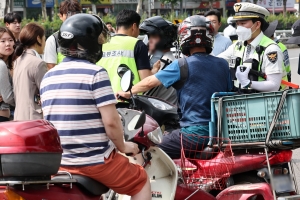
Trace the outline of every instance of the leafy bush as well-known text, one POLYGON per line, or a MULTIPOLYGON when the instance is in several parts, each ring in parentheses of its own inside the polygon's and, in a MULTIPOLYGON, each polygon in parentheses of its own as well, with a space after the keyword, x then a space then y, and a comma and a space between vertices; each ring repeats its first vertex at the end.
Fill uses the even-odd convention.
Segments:
MULTIPOLYGON (((47 37, 58 30, 62 23, 57 14, 57 9, 54 10, 54 15, 52 19, 53 20, 43 20, 40 16, 38 22, 33 19, 23 19, 22 22, 22 26, 24 26, 27 24, 31 22, 35 22, 40 24, 45 28, 47 37)), ((285 17, 281 14, 277 15, 271 15, 265 19, 267 20, 265 21, 271 22, 278 19, 279 23, 277 29, 280 30, 289 30, 294 22, 299 19, 294 14, 290 14, 288 13, 285 17)), ((177 16, 175 12, 171 12, 165 15, 164 14, 163 18, 172 22, 176 19, 180 19, 182 20, 188 17, 188 13, 184 13, 177 16)), ((111 22, 114 27, 116 26, 116 16, 109 14, 101 18, 105 21, 103 22, 111 22)), ((227 25, 227 18, 222 18, 221 21, 222 25, 219 31, 222 32, 227 25)), ((148 16, 147 17, 146 11, 141 17, 141 21, 145 20, 148 16)), ((2 18, 2 20, 0 20, 0 26, 4 26, 5 25, 2 18)), ((196 10, 192 13, 194 14, 198 13, 196 10)))

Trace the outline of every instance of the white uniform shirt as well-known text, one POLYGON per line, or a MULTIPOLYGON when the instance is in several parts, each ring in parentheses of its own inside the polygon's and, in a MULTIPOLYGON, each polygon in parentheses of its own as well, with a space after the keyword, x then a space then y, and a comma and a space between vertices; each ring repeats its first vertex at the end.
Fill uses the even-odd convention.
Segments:
POLYGON ((235 28, 231 25, 229 25, 224 29, 223 34, 225 37, 230 38, 230 36, 235 35, 236 35, 236 28, 235 28))
POLYGON ((57 64, 57 54, 56 41, 53 35, 51 35, 46 41, 44 52, 43 60, 47 63, 57 64))
MULTIPOLYGON (((263 57, 263 62, 261 66, 261 71, 267 75, 271 74, 282 73, 283 71, 283 65, 282 67, 283 59, 283 54, 278 45, 274 44, 267 47, 264 52, 263 57), (273 54, 277 54, 277 57, 275 62, 270 61, 269 56, 273 54)), ((227 50, 217 56, 225 59, 229 62, 230 62, 231 56, 236 56, 234 55, 236 43, 233 43, 227 50)), ((254 54, 256 46, 257 47, 264 36, 263 32, 262 32, 249 44, 251 45, 251 49, 249 58, 254 58, 252 57, 254 54)), ((247 60, 246 59, 246 53, 247 47, 245 47, 243 61, 247 60)))

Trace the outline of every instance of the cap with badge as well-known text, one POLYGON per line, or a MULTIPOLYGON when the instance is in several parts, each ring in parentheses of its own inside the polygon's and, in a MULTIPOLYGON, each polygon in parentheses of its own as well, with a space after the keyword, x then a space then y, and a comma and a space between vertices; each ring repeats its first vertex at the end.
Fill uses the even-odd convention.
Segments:
POLYGON ((288 39, 289 40, 285 43, 292 44, 298 44, 299 46, 300 42, 300 20, 297 20, 292 26, 292 37, 288 39))
POLYGON ((233 16, 233 20, 237 21, 238 20, 242 20, 259 19, 264 19, 265 17, 270 15, 270 12, 265 8, 252 3, 242 2, 240 3, 235 3, 233 9, 234 7, 235 15, 233 16))

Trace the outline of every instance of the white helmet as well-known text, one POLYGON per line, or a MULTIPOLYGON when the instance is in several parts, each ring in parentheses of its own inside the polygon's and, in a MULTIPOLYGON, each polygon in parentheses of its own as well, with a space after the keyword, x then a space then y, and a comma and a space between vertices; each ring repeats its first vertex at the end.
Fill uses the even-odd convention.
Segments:
POLYGON ((227 24, 232 24, 233 22, 232 23, 233 17, 228 17, 227 22, 227 24))

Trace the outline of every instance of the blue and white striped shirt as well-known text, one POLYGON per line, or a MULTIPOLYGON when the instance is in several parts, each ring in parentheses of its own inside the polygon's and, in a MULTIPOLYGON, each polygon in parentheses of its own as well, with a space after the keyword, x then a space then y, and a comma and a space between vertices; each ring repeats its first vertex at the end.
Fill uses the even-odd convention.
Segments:
POLYGON ((113 143, 110 142, 105 130, 98 107, 114 104, 117 102, 114 96, 107 72, 104 68, 97 66, 87 61, 66 57, 63 62, 46 73, 42 81, 40 90, 44 118, 54 124, 57 129, 60 136, 62 146, 64 150, 61 165, 91 165, 104 163, 104 158, 108 157, 115 147, 113 143))

